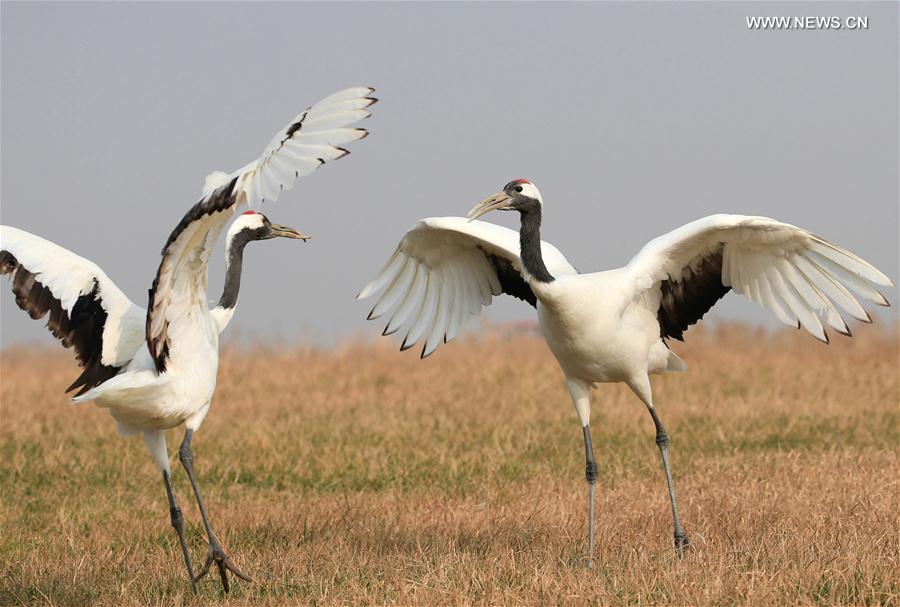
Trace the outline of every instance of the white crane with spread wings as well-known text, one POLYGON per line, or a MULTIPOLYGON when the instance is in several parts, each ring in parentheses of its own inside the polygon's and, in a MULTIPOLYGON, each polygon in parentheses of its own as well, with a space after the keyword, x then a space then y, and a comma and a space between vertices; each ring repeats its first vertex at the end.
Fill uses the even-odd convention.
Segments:
POLYGON ((146 311, 131 301, 97 265, 49 241, 13 227, 0 226, 0 274, 9 275, 17 304, 35 320, 49 315, 48 328, 67 347, 72 347, 84 370, 68 390, 76 390, 75 402, 93 401, 111 412, 124 436, 141 433, 164 479, 172 524, 177 533, 193 589, 215 562, 226 593, 229 589, 228 570, 249 581, 224 552, 210 524, 193 469, 192 437, 208 413, 216 384, 219 336, 233 316, 238 297, 244 248, 249 242, 280 237, 305 240, 309 238, 293 229, 271 223, 262 213, 251 210, 239 215, 227 230, 225 287, 217 305, 210 310, 207 301, 207 268, 211 253, 229 222, 245 204, 256 210, 326 162, 349 154, 340 146, 367 136, 367 130, 348 126, 370 116, 367 108, 375 102, 370 87, 356 87, 337 92, 302 112, 275 137, 259 158, 230 174, 216 172, 207 177, 201 198, 183 217, 166 241, 146 311), (184 534, 183 517, 171 486, 166 431, 182 424, 187 428, 178 454, 193 487, 209 540, 208 558, 195 577, 184 534))
POLYGON ((456 217, 430 218, 419 221, 407 232, 379 276, 359 293, 359 299, 383 292, 368 318, 387 317, 386 335, 400 331, 403 350, 424 339, 423 358, 456 335, 465 319, 491 303, 492 297, 506 292, 535 306, 542 332, 566 377, 566 383, 582 425, 589 490, 589 566, 592 562, 594 546, 594 493, 597 471, 590 435, 590 387, 597 382, 625 382, 647 407, 654 422, 673 513, 675 547, 680 555, 689 542, 679 516, 669 459, 667 434, 653 406, 649 374, 686 370, 686 366, 666 344, 666 339, 677 339, 731 289, 772 311, 782 322, 804 329, 827 344, 825 324, 842 334, 851 335, 841 311, 862 322, 872 321, 856 297, 887 307, 888 302, 874 287, 893 285, 885 275, 857 256, 801 228, 762 217, 716 214, 687 224, 648 243, 624 268, 580 275, 556 247, 539 239, 544 200, 535 185, 518 178, 471 210, 467 219, 456 217), (518 210, 521 220, 519 233, 475 219, 493 210, 518 210))

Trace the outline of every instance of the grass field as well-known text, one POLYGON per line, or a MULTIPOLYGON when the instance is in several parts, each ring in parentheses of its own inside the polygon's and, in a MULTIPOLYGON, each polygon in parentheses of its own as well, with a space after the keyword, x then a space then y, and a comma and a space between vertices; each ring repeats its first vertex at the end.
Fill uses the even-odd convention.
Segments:
MULTIPOLYGON (((638 400, 620 386, 602 386, 594 392, 593 435, 600 469, 598 562, 591 572, 581 566, 586 540, 584 464, 580 429, 555 362, 538 337, 498 336, 452 344, 422 363, 412 351, 399 355, 388 340, 336 349, 224 350, 213 408, 194 442, 196 464, 214 524, 228 553, 257 583, 236 582, 227 602, 233 605, 332 604, 595 604, 900 605, 900 379, 897 331, 862 326, 852 341, 839 336, 827 347, 796 331, 768 334, 732 325, 711 332, 694 327, 675 348, 692 369, 654 380, 656 406, 669 431, 676 484, 693 550, 681 561, 674 557, 670 513, 651 420, 638 400)), ((2 445, 0 449, 0 605, 193 605, 222 598, 219 580, 207 576, 197 599, 190 594, 160 478, 140 438, 121 440, 108 413, 90 406, 72 407, 61 392, 77 374, 70 356, 54 350, 6 349, 0 356, 2 445)), ((185 475, 174 460, 174 483, 184 508, 195 562, 204 558, 206 543, 185 475)), ((174 451, 181 431, 169 438, 174 451)))

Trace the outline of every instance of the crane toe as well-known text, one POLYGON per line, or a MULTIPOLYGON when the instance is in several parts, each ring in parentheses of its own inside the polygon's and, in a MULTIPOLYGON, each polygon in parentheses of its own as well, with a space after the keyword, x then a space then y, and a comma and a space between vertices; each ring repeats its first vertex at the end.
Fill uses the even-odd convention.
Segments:
POLYGON ((681 534, 676 532, 674 536, 674 542, 677 555, 679 558, 683 558, 685 552, 691 550, 692 550, 692 546, 687 535, 683 533, 681 534))
POLYGON ((223 589, 226 593, 230 591, 230 582, 227 575, 229 571, 234 575, 247 582, 254 582, 251 578, 242 572, 233 562, 224 551, 218 541, 214 540, 209 545, 206 561, 196 577, 193 578, 193 583, 197 582, 207 574, 212 564, 215 563, 223 585, 223 589))

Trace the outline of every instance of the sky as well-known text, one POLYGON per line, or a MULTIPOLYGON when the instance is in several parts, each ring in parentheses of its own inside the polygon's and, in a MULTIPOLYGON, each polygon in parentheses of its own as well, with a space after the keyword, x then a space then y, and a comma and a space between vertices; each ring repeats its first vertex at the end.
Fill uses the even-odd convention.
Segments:
MULTIPOLYGON (((382 327, 364 320, 372 303, 355 301, 355 294, 382 266, 407 228, 423 216, 460 215, 513 178, 526 177, 540 187, 545 203, 543 238, 557 245, 580 271, 597 271, 624 265, 648 240, 701 216, 719 212, 764 215, 807 228, 867 259, 898 282, 899 113, 898 3, 334 3, 1 3, 0 9, 0 221, 45 237, 99 264, 132 300, 144 307, 165 238, 199 196, 205 176, 214 169, 230 172, 258 156, 275 133, 307 106, 340 88, 373 85, 380 100, 364 125, 372 136, 351 145, 351 156, 321 168, 263 210, 276 223, 293 226, 314 237, 308 244, 280 239, 248 246, 238 312, 229 331, 231 339, 331 345, 359 336, 375 339, 382 327), (750 16, 868 16, 868 30, 752 31, 746 24, 750 16)), ((6 283, 0 286, 0 345, 53 342, 45 328, 18 310, 6 283)), ((767 312, 733 294, 708 313, 707 319, 773 324, 767 312)), ((487 317, 496 323, 535 318, 533 308, 509 298, 496 300, 487 317)), ((219 299, 225 254, 218 252, 210 269, 210 300, 219 299)), ((495 214, 485 219, 516 229, 516 214, 495 214)), ((897 307, 876 315, 877 322, 894 323, 897 307)), ((885 293, 893 303, 899 299, 895 288, 885 293)))

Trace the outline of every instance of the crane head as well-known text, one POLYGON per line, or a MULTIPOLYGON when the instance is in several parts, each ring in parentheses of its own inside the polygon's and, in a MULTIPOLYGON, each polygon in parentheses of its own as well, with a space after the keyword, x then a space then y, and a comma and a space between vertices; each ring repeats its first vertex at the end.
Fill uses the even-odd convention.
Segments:
POLYGON ((541 195, 536 186, 526 179, 516 179, 507 183, 501 191, 485 199, 470 210, 466 217, 471 221, 494 210, 515 211, 525 212, 542 209, 543 204, 541 195))
POLYGON ((233 222, 228 231, 227 240, 227 247, 236 240, 245 244, 250 241, 265 240, 280 237, 295 239, 308 240, 310 237, 292 228, 272 223, 264 214, 254 211, 245 211, 233 222))

